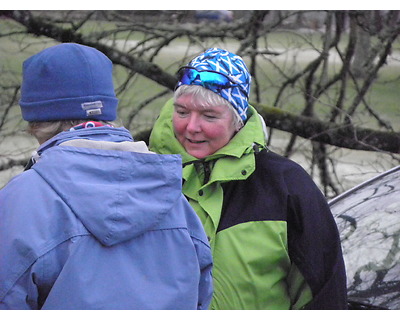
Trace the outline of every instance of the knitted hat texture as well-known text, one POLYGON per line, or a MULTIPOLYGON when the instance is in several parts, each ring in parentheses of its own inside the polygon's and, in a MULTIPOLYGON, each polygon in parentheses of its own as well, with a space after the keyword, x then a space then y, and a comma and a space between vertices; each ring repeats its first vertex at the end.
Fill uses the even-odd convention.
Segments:
POLYGON ((93 48, 73 43, 65 43, 48 48, 29 58, 23 64, 23 77, 20 104, 23 119, 27 121, 46 121, 84 119, 112 121, 116 119, 118 100, 115 94, 112 76, 112 62, 101 52, 93 48))

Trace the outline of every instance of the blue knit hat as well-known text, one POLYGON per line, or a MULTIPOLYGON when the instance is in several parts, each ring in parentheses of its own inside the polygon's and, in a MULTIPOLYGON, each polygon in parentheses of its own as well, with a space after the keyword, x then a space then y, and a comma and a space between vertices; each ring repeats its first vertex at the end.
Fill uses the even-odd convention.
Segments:
MULTIPOLYGON (((209 89, 218 94, 232 104, 235 109, 243 121, 247 120, 248 100, 250 92, 251 76, 242 58, 241 57, 223 49, 215 48, 211 48, 206 51, 192 60, 187 66, 194 68, 198 71, 202 71, 206 70, 220 73, 226 76, 238 85, 215 91, 209 88, 209 89)), ((180 80, 175 88, 177 88, 184 84, 180 80)), ((197 82, 193 82, 192 85, 202 85, 201 81, 197 82)))
POLYGON ((44 121, 89 119, 111 121, 116 119, 118 100, 115 95, 112 76, 112 63, 102 52, 90 47, 72 43, 65 43, 48 48, 29 58, 23 64, 23 77, 20 104, 23 119, 27 121, 44 121))

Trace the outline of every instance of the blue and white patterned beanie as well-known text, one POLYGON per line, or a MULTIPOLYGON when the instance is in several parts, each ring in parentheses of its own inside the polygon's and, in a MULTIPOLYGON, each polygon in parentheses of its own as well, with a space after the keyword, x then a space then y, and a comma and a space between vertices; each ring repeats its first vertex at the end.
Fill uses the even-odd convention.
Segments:
POLYGON ((84 119, 112 121, 116 119, 118 100, 115 95, 112 76, 112 62, 101 52, 94 48, 73 43, 63 43, 46 49, 27 59, 23 64, 23 76, 20 104, 23 120, 30 121, 79 120, 84 119))
MULTIPOLYGON (((215 71, 225 75, 239 85, 223 89, 216 93, 226 100, 231 103, 243 121, 246 121, 247 117, 248 103, 248 99, 250 92, 251 76, 242 58, 237 55, 225 50, 217 48, 211 48, 206 51, 192 60, 187 66, 192 67, 200 71, 206 70, 215 71)), ((176 89, 183 84, 179 81, 176 88, 176 89)), ((201 85, 201 83, 192 83, 195 85, 201 85)))

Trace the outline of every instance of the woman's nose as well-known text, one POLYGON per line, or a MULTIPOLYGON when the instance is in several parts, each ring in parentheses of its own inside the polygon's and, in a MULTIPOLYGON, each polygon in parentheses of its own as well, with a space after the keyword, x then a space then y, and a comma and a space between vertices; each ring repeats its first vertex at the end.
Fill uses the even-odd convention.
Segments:
POLYGON ((200 119, 197 115, 193 114, 191 114, 188 120, 187 128, 186 126, 187 131, 192 132, 197 132, 201 131, 200 120, 200 119))

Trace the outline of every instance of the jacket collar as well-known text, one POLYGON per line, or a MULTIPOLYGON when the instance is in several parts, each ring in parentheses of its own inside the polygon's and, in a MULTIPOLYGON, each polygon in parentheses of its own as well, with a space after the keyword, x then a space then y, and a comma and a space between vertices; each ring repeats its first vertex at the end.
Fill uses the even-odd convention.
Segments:
POLYGON ((67 141, 77 139, 86 139, 104 141, 120 142, 123 141, 133 141, 132 137, 129 131, 123 127, 119 128, 108 127, 102 126, 104 127, 98 127, 72 131, 64 131, 58 134, 52 138, 40 145, 37 151, 39 155, 46 150, 54 146, 59 145, 67 141))
POLYGON ((119 128, 115 128, 106 126, 101 126, 103 127, 88 128, 80 130, 70 131, 64 131, 58 134, 57 135, 41 144, 38 149, 33 152, 31 158, 24 168, 24 171, 29 170, 40 158, 42 153, 51 148, 59 145, 64 144, 76 139, 107 141, 111 142, 134 141, 129 131, 123 127, 119 128))

